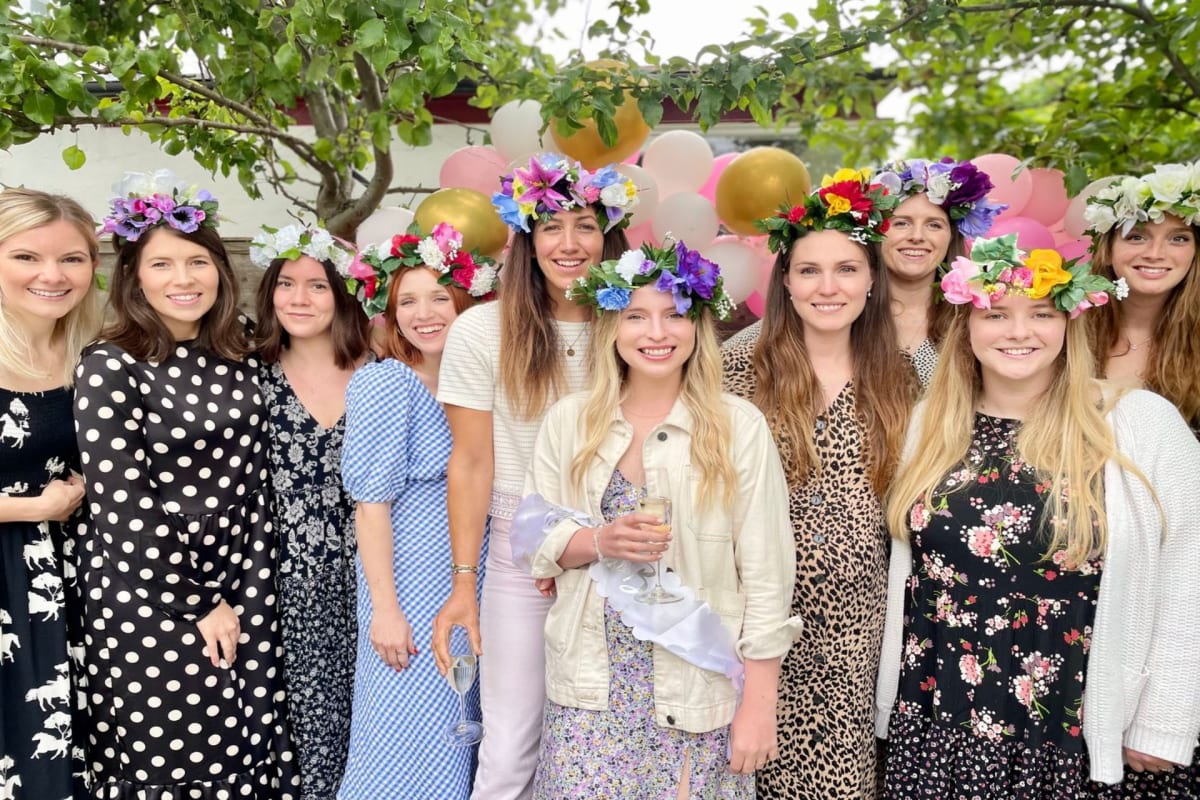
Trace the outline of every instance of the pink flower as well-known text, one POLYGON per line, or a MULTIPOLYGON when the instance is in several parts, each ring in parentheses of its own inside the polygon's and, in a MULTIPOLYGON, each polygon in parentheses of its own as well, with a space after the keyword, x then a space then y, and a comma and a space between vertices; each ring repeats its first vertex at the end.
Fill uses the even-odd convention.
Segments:
POLYGON ((980 286, 972 281, 980 272, 979 266, 969 259, 964 257, 959 257, 954 261, 950 270, 942 279, 941 286, 946 301, 956 305, 970 303, 979 308, 990 308, 990 299, 980 286))
POLYGON ((931 519, 931 515, 927 506, 922 502, 918 501, 912 508, 910 512, 910 529, 913 531, 922 531, 927 527, 931 519))
POLYGON ((990 558, 999 548, 999 543, 995 531, 989 527, 977 527, 969 530, 967 544, 972 553, 981 558, 990 558))
POLYGON ((448 253, 457 251, 462 247, 463 237, 461 233, 448 223, 442 222, 436 225, 432 230, 431 235, 437 243, 440 249, 448 253))
POLYGON ((1027 708, 1032 708, 1034 699, 1034 683, 1032 678, 1027 675, 1022 675, 1013 679, 1013 687, 1014 693, 1019 702, 1027 708))
POLYGON ((365 280, 375 276, 375 269, 356 256, 352 263, 348 266, 348 274, 353 278, 360 280, 365 280))
POLYGON ((1018 267, 1012 271, 1011 281, 1006 281, 1020 288, 1028 288, 1032 286, 1033 280, 1033 272, 1029 269, 1025 267, 1018 267))
POLYGON ((959 662, 960 674, 964 682, 974 686, 979 686, 982 682, 982 673, 976 656, 972 654, 966 654, 961 656, 959 662))

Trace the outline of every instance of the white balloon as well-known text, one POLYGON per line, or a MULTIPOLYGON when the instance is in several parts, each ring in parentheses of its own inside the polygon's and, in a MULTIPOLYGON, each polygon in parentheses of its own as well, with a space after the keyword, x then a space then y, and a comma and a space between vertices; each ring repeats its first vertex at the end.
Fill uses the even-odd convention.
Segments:
POLYGON ((652 230, 657 240, 662 241, 669 232, 677 241, 681 241, 694 249, 696 244, 711 242, 717 234, 719 223, 716 211, 706 198, 696 192, 681 192, 662 199, 659 203, 657 211, 652 221, 652 230))
POLYGON ((630 215, 630 227, 634 227, 649 221, 653 218, 659 206, 659 193, 657 183, 653 177, 644 169, 635 165, 622 163, 616 166, 616 171, 632 180, 638 190, 638 201, 630 215))
POLYGON ((702 136, 687 130, 674 130, 660 135, 648 144, 642 158, 642 165, 657 181, 661 198, 680 192, 696 192, 706 183, 712 171, 714 159, 711 147, 702 136))
POLYGON ((541 103, 531 100, 518 100, 507 103, 498 108, 491 118, 490 133, 493 147, 508 161, 527 160, 530 155, 544 150, 540 132, 542 126, 541 103))
POLYGON ((393 236, 405 233, 414 220, 414 212, 408 209, 400 207, 384 207, 377 210, 359 225, 356 234, 356 245, 359 249, 389 241, 393 236))
POLYGON ((736 240, 728 239, 716 241, 701 249, 701 255, 714 262, 720 267, 726 291, 735 303, 742 303, 756 289, 760 279, 758 266, 759 258, 757 253, 748 245, 736 240))

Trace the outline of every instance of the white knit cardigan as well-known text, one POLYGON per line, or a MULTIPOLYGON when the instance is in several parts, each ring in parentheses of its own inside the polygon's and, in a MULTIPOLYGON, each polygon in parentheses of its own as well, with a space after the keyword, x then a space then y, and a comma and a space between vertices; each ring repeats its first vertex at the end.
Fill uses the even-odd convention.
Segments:
MULTIPOLYGON (((1122 746, 1180 764, 1189 764, 1200 730, 1200 446, 1171 402, 1151 392, 1135 389, 1121 398, 1108 416, 1118 447, 1141 471, 1155 491, 1166 522, 1165 536, 1154 497, 1141 480, 1110 461, 1105 468, 1105 501, 1108 537, 1085 682, 1083 734, 1090 758, 1092 780, 1118 784, 1123 776, 1122 746)), ((889 572, 887 614, 877 691, 876 733, 885 739, 898 688, 901 662, 905 586, 913 566, 909 542, 893 540, 889 572)), ((909 457, 919 434, 923 403, 915 413, 908 434, 904 458, 909 457)))

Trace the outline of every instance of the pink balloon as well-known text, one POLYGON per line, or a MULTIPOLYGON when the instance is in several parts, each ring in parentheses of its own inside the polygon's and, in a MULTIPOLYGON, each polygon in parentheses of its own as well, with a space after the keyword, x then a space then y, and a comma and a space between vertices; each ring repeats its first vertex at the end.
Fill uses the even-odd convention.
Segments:
POLYGON ((760 276, 758 255, 748 242, 734 235, 719 236, 710 244, 700 249, 702 256, 716 263, 720 268, 726 290, 734 303, 742 303, 757 287, 760 276))
POLYGON ((492 193, 499 190, 499 177, 508 170, 508 161, 491 147, 477 146, 467 146, 459 149, 450 154, 442 165, 439 176, 439 184, 441 188, 466 188, 478 191, 490 197, 492 193))
POLYGON ((765 310, 765 299, 757 290, 748 296, 744 303, 745 307, 751 311, 755 316, 761 318, 765 310))
POLYGON ((1018 247, 1022 250, 1028 252, 1035 249, 1055 249, 1055 237, 1046 226, 1032 219, 1019 217, 1003 217, 996 220, 986 235, 989 239, 1003 235, 1015 233, 1017 237, 1018 247))
POLYGON ((1020 215, 1037 221, 1051 227, 1065 215, 1069 201, 1063 172, 1057 169, 1038 168, 1029 170, 1033 183, 1032 193, 1020 215))
POLYGON ((702 195, 715 205, 715 194, 717 182, 729 163, 733 161, 739 154, 735 152, 722 155, 714 158, 711 172, 707 180, 698 191, 702 195))
POLYGON ((1090 237, 1086 237, 1082 239, 1075 239, 1058 244, 1055 248, 1065 261, 1078 258, 1084 263, 1090 262, 1091 255, 1089 251, 1091 243, 1090 237))
POLYGON ((647 222, 636 226, 632 226, 626 229, 625 233, 631 248, 639 248, 646 243, 656 244, 652 230, 652 224, 647 222))
POLYGON ((1000 214, 999 218, 1020 216, 1030 199, 1034 188, 1033 178, 1029 169, 1023 169, 1014 177, 1013 173, 1022 163, 1014 157, 1006 154, 993 153, 979 156, 970 160, 974 165, 989 176, 994 187, 987 197, 994 202, 1005 203, 1010 207, 1000 214))
POLYGON ((642 155, 641 151, 637 151, 622 161, 623 164, 637 165, 642 155))

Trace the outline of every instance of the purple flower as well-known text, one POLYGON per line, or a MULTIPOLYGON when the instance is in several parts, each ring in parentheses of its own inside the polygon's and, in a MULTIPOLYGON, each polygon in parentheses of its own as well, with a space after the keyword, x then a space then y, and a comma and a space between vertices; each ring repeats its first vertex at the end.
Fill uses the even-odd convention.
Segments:
POLYGON ((214 197, 207 189, 200 189, 193 199, 195 203, 200 203, 212 201, 216 201, 214 197))
POLYGON ((719 269, 716 264, 702 257, 699 252, 687 248, 681 243, 676 244, 676 253, 678 264, 677 270, 681 280, 689 290, 706 300, 711 299, 719 274, 719 269))
POLYGON ((156 194, 148 198, 146 211, 148 216, 152 210, 168 216, 173 211, 176 206, 174 199, 169 196, 161 194, 156 194))
POLYGON ((969 162, 962 162, 953 168, 950 174, 952 182, 957 186, 947 195, 946 202, 947 206, 964 205, 977 202, 983 198, 994 188, 988 175, 969 162))
POLYGON ((985 200, 980 200, 974 204, 966 214, 956 222, 959 230, 967 238, 976 238, 987 235, 994 222, 997 215, 1009 207, 1007 205, 990 203, 985 200))
POLYGON ((568 202, 572 199, 555 189, 555 184, 566 175, 566 170, 552 165, 548 165, 536 159, 531 159, 529 169, 517 169, 513 172, 527 187, 523 195, 513 198, 519 203, 540 203, 551 213, 563 210, 561 203, 568 202))
POLYGON ((192 233, 199 229, 200 225, 206 217, 206 213, 201 209, 185 205, 175 207, 168 217, 167 222, 171 227, 184 233, 192 233))

